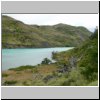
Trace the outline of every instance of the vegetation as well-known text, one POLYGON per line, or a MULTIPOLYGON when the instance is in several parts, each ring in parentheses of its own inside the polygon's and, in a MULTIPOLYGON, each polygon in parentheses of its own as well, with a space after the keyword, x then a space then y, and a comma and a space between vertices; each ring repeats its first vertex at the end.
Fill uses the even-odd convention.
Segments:
POLYGON ((28 65, 24 66, 22 66, 15 68, 10 68, 9 70, 22 71, 22 70, 33 69, 35 67, 28 65))
POLYGON ((6 81, 5 80, 4 85, 13 85, 17 83, 18 82, 13 80, 11 81, 6 81))
POLYGON ((3 72, 2 77, 7 77, 9 75, 5 73, 4 74, 3 72))
POLYGON ((52 61, 47 58, 44 58, 44 59, 41 64, 50 64, 51 62, 52 61))
POLYGON ((70 46, 74 46, 78 45, 79 42, 80 44, 80 45, 71 50, 58 53, 59 52, 53 52, 52 59, 56 61, 57 62, 53 63, 47 58, 43 59, 41 63, 36 66, 32 66, 28 65, 24 66, 21 66, 17 68, 13 68, 2 72, 2 77, 3 75, 2 81, 2 85, 7 85, 26 86, 97 86, 98 84, 98 29, 96 29, 94 33, 90 36, 88 35, 92 34, 85 29, 86 28, 80 27, 76 27, 63 24, 60 24, 52 26, 43 26, 31 25, 31 26, 23 24, 22 22, 16 21, 14 19, 4 16, 3 23, 4 23, 3 34, 2 33, 3 39, 3 47, 12 48, 15 46, 18 47, 24 47, 29 46, 30 48, 30 44, 31 42, 31 47, 35 47, 40 46, 38 47, 45 46, 43 47, 54 46, 64 46, 65 44, 70 46), (43 44, 42 46, 40 41, 45 41, 45 43, 42 42, 43 44), (9 23, 6 21, 5 20, 9 20, 9 23), (8 24, 12 24, 10 25, 8 27, 8 24), (6 45, 4 44, 9 43, 6 45), (86 30, 85 31, 85 32, 82 31, 86 30), (13 44, 13 45, 10 44, 14 43, 13 44), (72 42, 69 41, 71 40, 72 42))
POLYGON ((84 41, 88 39, 88 38, 91 34, 92 33, 85 28, 83 27, 77 27, 64 24, 61 23, 56 25, 50 26, 45 26, 31 25, 27 25, 10 17, 6 16, 2 16, 2 47, 5 48, 28 48, 39 47, 37 48, 46 47, 63 47, 68 46, 72 47, 77 46, 84 41))
POLYGON ((89 40, 84 42, 82 45, 67 52, 65 52, 54 54, 53 58, 56 60, 57 60, 58 65, 62 66, 67 65, 68 65, 70 69, 69 70, 75 69, 73 70, 76 72, 78 72, 78 74, 81 74, 79 75, 77 75, 77 73, 75 75, 73 71, 71 71, 67 80, 67 82, 63 83, 65 84, 66 83, 67 85, 69 80, 70 81, 71 80, 73 84, 73 81, 75 81, 76 83, 77 79, 75 78, 78 78, 78 81, 80 76, 84 77, 79 79, 83 79, 88 81, 86 82, 95 82, 93 81, 97 82, 98 78, 98 31, 97 29, 94 33, 94 34, 91 35, 89 40), (78 76, 75 76, 76 75, 78 76), (75 80, 72 80, 73 79, 75 80))

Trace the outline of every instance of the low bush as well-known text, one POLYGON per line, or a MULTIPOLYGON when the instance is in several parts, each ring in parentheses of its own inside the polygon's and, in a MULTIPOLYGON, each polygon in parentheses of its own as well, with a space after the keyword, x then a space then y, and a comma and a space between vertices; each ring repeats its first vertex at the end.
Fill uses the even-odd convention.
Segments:
POLYGON ((2 77, 5 77, 10 76, 8 74, 4 73, 3 72, 2 77))
POLYGON ((18 82, 13 80, 12 80, 10 81, 6 81, 5 80, 4 85, 14 85, 18 82))

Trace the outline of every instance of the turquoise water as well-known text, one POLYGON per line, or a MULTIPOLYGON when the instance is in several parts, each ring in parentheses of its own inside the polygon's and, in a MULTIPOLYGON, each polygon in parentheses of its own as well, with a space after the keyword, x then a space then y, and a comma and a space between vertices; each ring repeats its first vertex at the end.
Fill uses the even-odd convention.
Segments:
POLYGON ((55 52, 59 52, 68 50, 74 48, 72 47, 64 47, 62 48, 39 48, 35 49, 37 48, 33 49, 35 48, 31 49, 2 49, 2 70, 6 70, 10 68, 13 68, 24 65, 36 65, 41 63, 41 60, 42 62, 44 58, 48 58, 52 60, 51 57, 52 57, 52 53, 53 51, 55 52))

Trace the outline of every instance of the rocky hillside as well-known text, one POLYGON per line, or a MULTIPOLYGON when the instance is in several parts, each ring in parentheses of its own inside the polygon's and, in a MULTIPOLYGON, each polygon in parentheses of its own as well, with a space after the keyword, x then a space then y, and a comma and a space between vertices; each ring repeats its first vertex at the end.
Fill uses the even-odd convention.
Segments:
POLYGON ((2 47, 5 48, 24 48, 28 47, 26 48, 39 47, 37 48, 44 47, 60 47, 71 46, 75 46, 73 47, 80 45, 80 43, 81 43, 87 39, 88 39, 88 38, 92 33, 89 31, 84 27, 77 27, 64 24, 61 23, 56 25, 51 26, 47 25, 49 26, 30 25, 27 25, 22 22, 19 21, 7 16, 2 16, 2 47))

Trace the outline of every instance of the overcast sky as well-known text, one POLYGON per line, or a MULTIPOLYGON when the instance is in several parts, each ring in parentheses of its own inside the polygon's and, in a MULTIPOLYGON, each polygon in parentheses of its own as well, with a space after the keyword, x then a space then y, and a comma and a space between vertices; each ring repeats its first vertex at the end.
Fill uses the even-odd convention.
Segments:
POLYGON ((25 23, 26 24, 30 24, 45 25, 52 25, 56 24, 61 23, 67 24, 75 26, 84 26, 90 30, 91 31, 92 31, 96 28, 95 27, 99 25, 99 18, 98 14, 2 14, 5 15, 10 16, 25 23))

